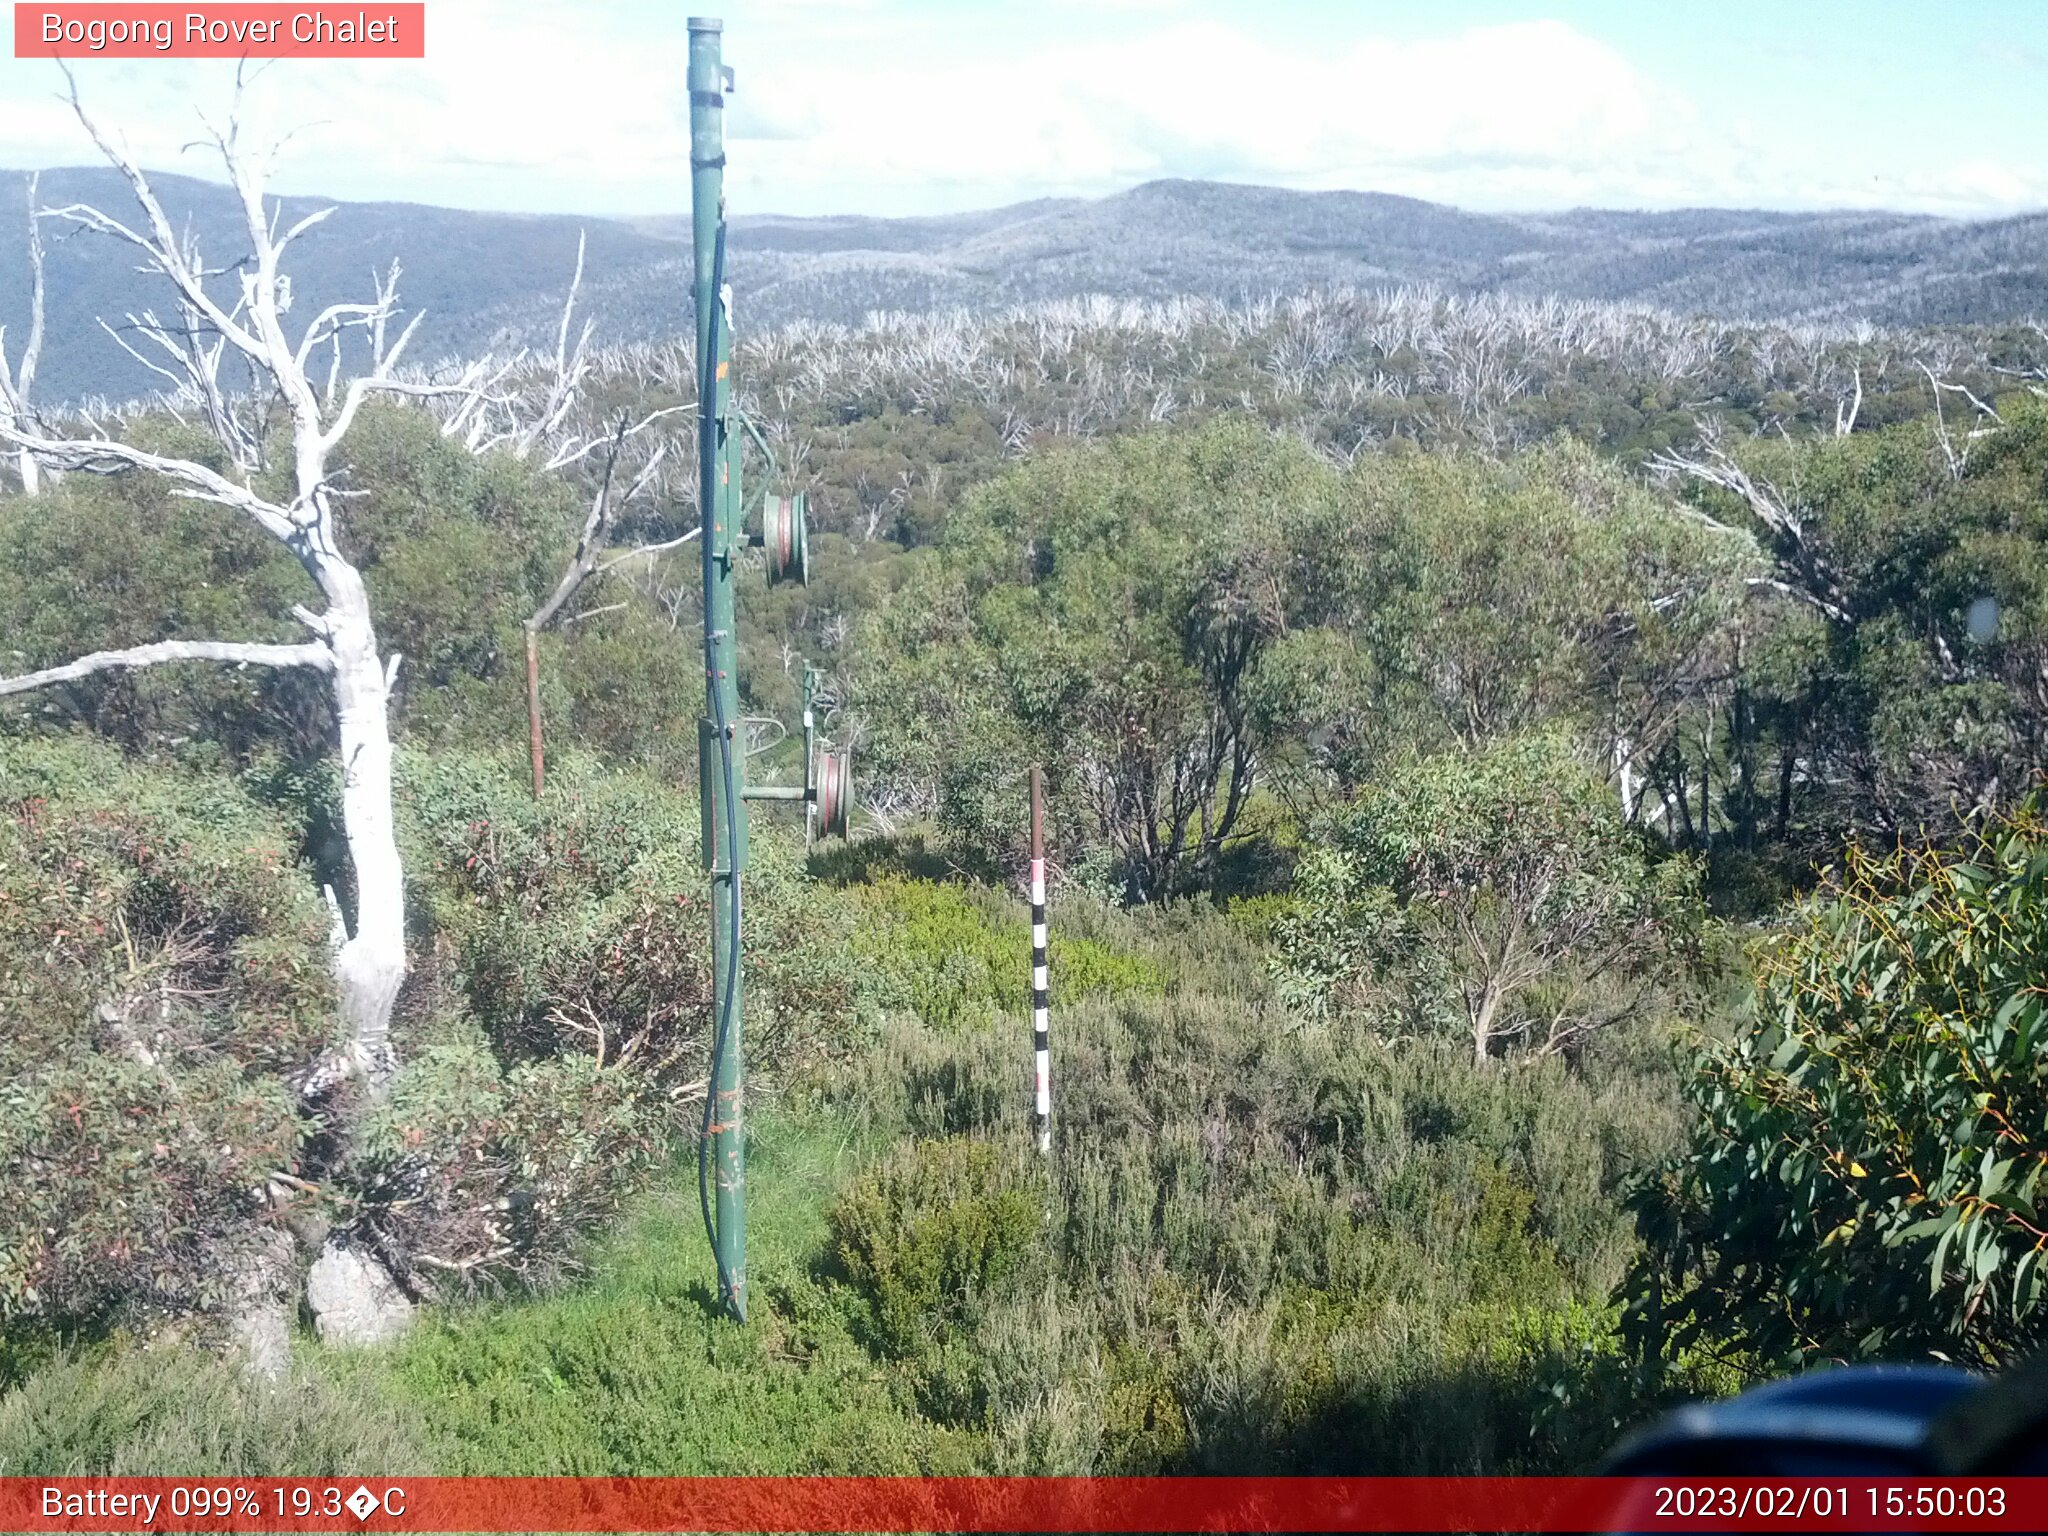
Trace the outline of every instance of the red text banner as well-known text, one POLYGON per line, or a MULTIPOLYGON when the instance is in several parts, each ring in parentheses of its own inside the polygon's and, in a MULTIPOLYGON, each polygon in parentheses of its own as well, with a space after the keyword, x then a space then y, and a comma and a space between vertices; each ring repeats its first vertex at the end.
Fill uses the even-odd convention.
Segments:
POLYGON ((213 58, 269 57, 422 59, 425 55, 425 3, 377 3, 351 6, 259 3, 143 4, 15 3, 14 8, 14 50, 16 58, 213 58))
POLYGON ((1330 1478, 405 1478, 365 1475, 330 1479, 0 1478, 0 1528, 8 1531, 479 1532, 1451 1532, 2048 1531, 2048 1478, 1945 1480, 1866 1479, 1330 1478))

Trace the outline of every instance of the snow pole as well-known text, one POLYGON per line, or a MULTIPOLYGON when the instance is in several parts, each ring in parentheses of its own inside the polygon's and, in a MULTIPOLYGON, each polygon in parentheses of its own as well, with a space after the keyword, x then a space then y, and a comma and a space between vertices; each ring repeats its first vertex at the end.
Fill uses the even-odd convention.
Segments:
POLYGON ((1035 1079, 1034 1122, 1039 1153, 1049 1155, 1051 1148, 1051 1091, 1049 1053, 1049 990, 1048 939, 1043 823, 1043 780, 1041 768, 1035 765, 1030 770, 1030 822, 1029 899, 1031 907, 1031 958, 1033 1037, 1035 1079))

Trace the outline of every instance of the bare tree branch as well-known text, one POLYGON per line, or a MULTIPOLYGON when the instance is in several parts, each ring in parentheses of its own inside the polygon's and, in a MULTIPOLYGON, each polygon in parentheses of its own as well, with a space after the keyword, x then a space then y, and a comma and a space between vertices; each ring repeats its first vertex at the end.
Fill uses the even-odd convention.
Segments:
POLYGON ((536 633, 544 629, 590 574, 609 531, 614 511, 612 487, 623 441, 622 424, 609 438, 609 449, 579 537, 575 552, 552 593, 525 622, 525 628, 536 633))
POLYGON ((696 539, 703 530, 699 527, 694 528, 674 539, 637 546, 602 563, 597 568, 595 574, 602 575, 619 566, 638 558, 652 558, 673 550, 696 539))
POLYGON ((1775 577, 1747 577, 1746 584, 1751 591, 1771 591, 1792 600, 1814 608, 1830 618, 1840 622, 1848 622, 1848 615, 1804 588, 1775 577))
MULTIPOLYGON (((564 468, 574 464, 606 445, 611 439, 612 433, 601 433, 584 440, 570 439, 547 460, 543 467, 550 470, 564 468)), ((671 417, 696 411, 696 403, 692 401, 684 404, 654 410, 630 426, 623 428, 620 434, 623 440, 629 440, 671 417)))
POLYGON ((585 356, 592 325, 587 321, 572 354, 568 341, 576 298, 583 276, 586 246, 586 233, 579 231, 577 256, 558 331, 553 377, 548 398, 532 429, 532 441, 536 441, 554 430, 566 414, 588 369, 585 356))
POLYGON ((0 423, 0 438, 32 451, 58 468, 98 473, 137 469, 156 473, 179 483, 178 494, 227 506, 247 513, 270 534, 298 549, 305 531, 292 512, 223 477, 205 465, 148 452, 107 437, 51 438, 0 423))
POLYGON ((1981 400, 1964 385, 1944 382, 1926 362, 1917 365, 1930 384, 1935 409, 1937 438, 1952 480, 1960 482, 1966 471, 1973 441, 1989 432, 1992 428, 1982 428, 1965 434, 1960 450, 1943 411, 1942 398, 1944 392, 1959 393, 1982 415, 1996 425, 2002 425, 2002 419, 1994 409, 1981 400))
POLYGON ((1794 509, 1791 500, 1766 477, 1751 474, 1723 445, 1718 426, 1710 420, 1701 423, 1699 455, 1682 455, 1666 449, 1653 457, 1648 467, 1661 478, 1692 478, 1734 494, 1769 534, 1781 562, 1798 578, 1796 584, 1812 604, 1836 622, 1849 621, 1845 591, 1827 560, 1812 544, 1803 520, 1794 509))
MULTIPOLYGON (((99 327, 137 363, 168 381, 175 392, 183 392, 188 384, 188 378, 181 373, 177 373, 148 357, 102 317, 96 317, 99 327)), ((130 327, 152 338, 171 352, 174 358, 183 361, 183 354, 169 341, 168 336, 152 321, 146 325, 129 315, 130 327)))
POLYGON ((326 647, 318 643, 288 644, 173 640, 118 650, 95 652, 66 664, 0 680, 0 696, 29 692, 55 684, 72 681, 106 670, 140 668, 181 661, 210 661, 243 665, 296 666, 331 672, 334 660, 326 647))
POLYGON ((108 161, 123 175, 143 212, 151 234, 147 237, 90 205, 74 204, 50 211, 51 216, 70 220, 138 247, 148 260, 147 270, 161 273, 173 283, 182 298, 207 318, 223 336, 259 363, 265 358, 261 343, 206 292, 201 270, 175 232, 141 169, 123 150, 115 146, 83 106, 72 71, 64 67, 69 103, 82 126, 108 161))

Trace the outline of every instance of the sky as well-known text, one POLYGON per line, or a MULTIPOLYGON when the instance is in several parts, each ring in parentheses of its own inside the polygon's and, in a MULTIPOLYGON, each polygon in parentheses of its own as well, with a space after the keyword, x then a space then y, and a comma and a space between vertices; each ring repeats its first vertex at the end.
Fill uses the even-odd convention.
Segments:
MULTIPOLYGON (((735 213, 902 215, 962 211, 1049 196, 1099 196, 1165 176, 1394 192, 1491 212, 1594 206, 1874 207, 1984 218, 2048 207, 2048 0, 1430 0, 728 0, 723 38, 737 86, 728 111, 728 202, 735 213)), ((269 173, 276 191, 526 212, 626 215, 683 212, 688 204, 684 4, 657 0, 428 0, 425 60, 276 62, 259 74, 243 117, 282 142, 269 173)), ((232 66, 203 60, 84 60, 76 69, 85 104, 151 167, 208 174, 193 137, 227 109, 232 66)), ((0 167, 87 164, 92 148, 62 102, 54 63, 0 57, 0 167)))

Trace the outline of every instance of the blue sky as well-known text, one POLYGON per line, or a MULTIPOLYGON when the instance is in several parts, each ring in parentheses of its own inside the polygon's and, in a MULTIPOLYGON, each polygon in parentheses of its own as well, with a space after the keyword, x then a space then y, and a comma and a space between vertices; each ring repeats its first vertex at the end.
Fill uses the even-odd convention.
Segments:
MULTIPOLYGON (((954 211, 1050 195, 1098 195, 1164 175, 1385 190, 1483 209, 1619 206, 1883 207, 1984 217, 2048 206, 2048 0, 1585 0, 1575 3, 1204 0, 733 0, 722 12, 739 90, 730 115, 731 203, 740 212, 893 214, 954 211)), ((540 212, 649 213, 686 207, 683 5, 651 0, 429 0, 425 61, 295 61, 272 66, 259 81, 249 116, 289 138, 271 173, 278 190, 540 212)), ((224 108, 228 68, 203 61, 89 61, 78 68, 86 103, 152 165, 204 171, 188 144, 201 114, 224 108)), ((0 60, 0 165, 61 165, 91 158, 78 127, 54 101, 54 65, 0 60)))

